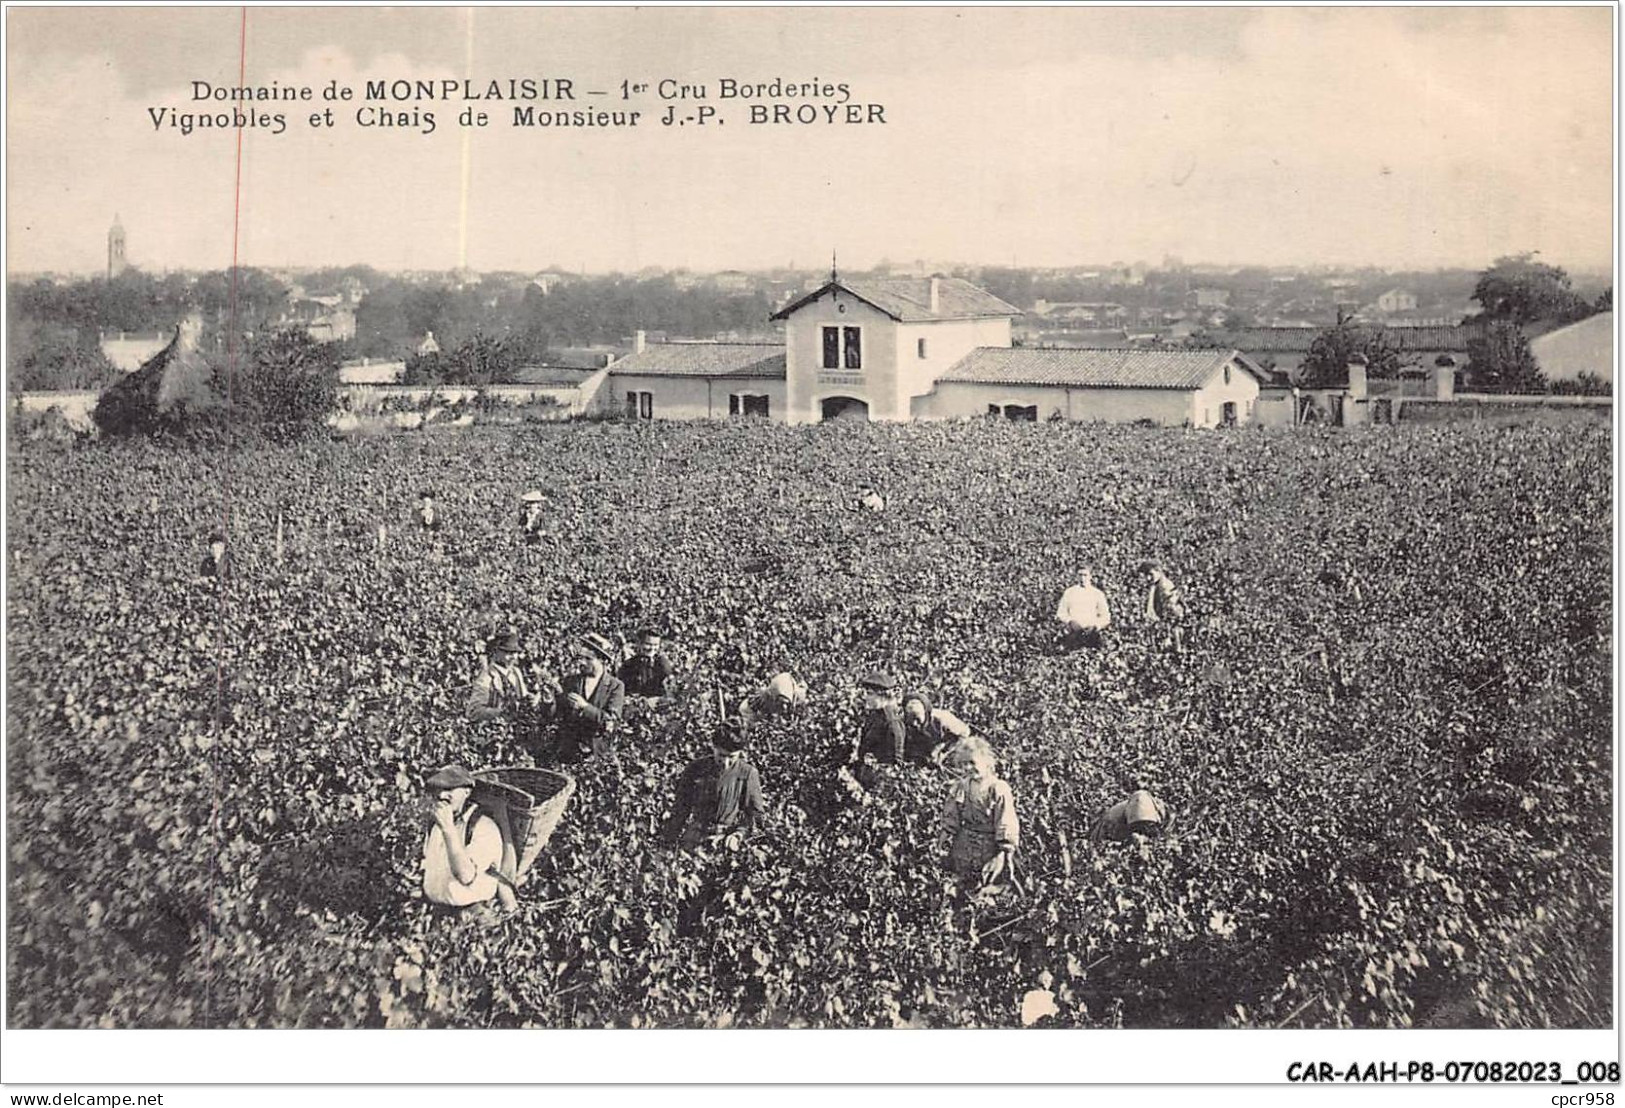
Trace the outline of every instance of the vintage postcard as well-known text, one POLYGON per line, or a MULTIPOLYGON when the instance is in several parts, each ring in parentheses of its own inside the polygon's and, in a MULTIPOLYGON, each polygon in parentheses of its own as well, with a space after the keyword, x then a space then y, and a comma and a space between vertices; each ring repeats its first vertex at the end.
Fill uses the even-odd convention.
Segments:
POLYGON ((1614 528, 1615 7, 77 7, 6 7, 5 1081, 23 1085, 614 1081, 1081 1082, 1472 1087, 1584 1108, 1618 1085, 1614 528), (862 1032, 834 1069, 812 1030, 862 1032))

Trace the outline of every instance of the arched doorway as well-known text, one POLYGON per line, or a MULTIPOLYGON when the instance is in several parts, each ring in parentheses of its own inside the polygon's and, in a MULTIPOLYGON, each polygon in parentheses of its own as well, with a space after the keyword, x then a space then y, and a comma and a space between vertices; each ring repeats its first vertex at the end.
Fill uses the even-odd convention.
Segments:
POLYGON ((870 415, 867 402, 851 397, 837 396, 824 399, 821 404, 821 417, 822 421, 841 420, 856 420, 867 421, 870 415))

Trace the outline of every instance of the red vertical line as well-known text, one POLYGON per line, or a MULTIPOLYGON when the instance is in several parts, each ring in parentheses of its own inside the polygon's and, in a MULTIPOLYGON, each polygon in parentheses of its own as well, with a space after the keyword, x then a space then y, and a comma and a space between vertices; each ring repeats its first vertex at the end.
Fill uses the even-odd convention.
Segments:
MULTIPOLYGON (((219 769, 219 753, 226 729, 228 708, 227 677, 224 662, 227 639, 228 595, 241 564, 234 559, 231 568, 221 581, 218 606, 219 640, 216 671, 217 699, 215 738, 210 757, 212 799, 210 829, 211 854, 209 862, 209 939, 204 952, 204 979, 207 991, 204 1010, 204 1026, 212 1026, 214 1013, 213 948, 217 939, 217 869, 224 852, 221 848, 221 785, 219 769)), ((236 443, 233 424, 234 378, 237 355, 239 260, 242 163, 244 125, 236 127, 232 255, 226 326, 226 370, 227 435, 224 454, 224 530, 228 551, 232 551, 232 479, 231 464, 236 443)), ((240 9, 239 46, 239 87, 246 86, 246 31, 248 7, 240 9)))

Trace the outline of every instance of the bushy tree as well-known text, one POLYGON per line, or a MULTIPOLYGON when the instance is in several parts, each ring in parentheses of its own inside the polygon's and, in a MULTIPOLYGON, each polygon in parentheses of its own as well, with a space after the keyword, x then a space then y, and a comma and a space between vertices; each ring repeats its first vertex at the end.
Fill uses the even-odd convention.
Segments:
POLYGON ((7 379, 10 391, 99 389, 120 378, 120 372, 107 359, 95 338, 74 327, 56 323, 23 320, 9 329, 7 379))
POLYGON ((264 437, 277 442, 295 441, 325 432, 326 419, 337 408, 339 377, 337 352, 300 329, 277 332, 257 344, 243 366, 232 368, 218 362, 215 366, 215 390, 227 395, 234 424, 251 428, 264 437))
POLYGON ((1403 363, 1397 346, 1383 329, 1358 326, 1345 321, 1316 337, 1296 373, 1294 383, 1307 388, 1331 387, 1346 380, 1348 363, 1357 353, 1365 358, 1368 375, 1373 378, 1390 378, 1398 375, 1403 363))
POLYGON ((1547 383, 1520 327, 1515 323, 1503 320, 1492 324, 1481 333, 1469 339, 1467 374, 1474 387, 1490 392, 1521 394, 1546 392, 1547 383))
POLYGON ((1472 296, 1481 306, 1483 315, 1492 320, 1501 320, 1523 325, 1545 320, 1568 321, 1590 315, 1593 307, 1572 290, 1569 277, 1563 269, 1536 261, 1534 254, 1525 254, 1501 257, 1480 274, 1472 296))

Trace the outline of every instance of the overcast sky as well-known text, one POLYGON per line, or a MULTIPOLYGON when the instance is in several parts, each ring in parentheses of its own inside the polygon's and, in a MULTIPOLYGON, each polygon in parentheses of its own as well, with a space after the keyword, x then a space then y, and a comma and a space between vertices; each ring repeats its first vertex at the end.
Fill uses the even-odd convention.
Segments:
POLYGON ((8 10, 7 17, 7 270, 100 271, 113 214, 127 227, 130 261, 143 268, 220 268, 232 262, 234 211, 241 207, 237 253, 242 265, 370 264, 382 268, 453 268, 463 254, 474 269, 826 266, 832 247, 852 267, 892 260, 1038 265, 1182 258, 1188 262, 1480 267, 1499 254, 1529 249, 1570 268, 1609 268, 1612 256, 1612 9, 1561 9, 503 9, 250 9, 243 46, 240 8, 8 10), (237 192, 235 131, 154 130, 147 108, 193 110, 188 81, 235 85, 244 49, 247 84, 360 84, 368 78, 462 78, 471 44, 475 79, 565 77, 582 90, 665 78, 707 86, 725 125, 666 129, 655 122, 665 105, 651 93, 638 98, 643 120, 635 130, 511 129, 511 104, 484 104, 494 124, 469 138, 465 224, 460 103, 435 103, 436 132, 360 130, 343 104, 332 132, 304 125, 321 103, 260 105, 289 115, 288 133, 244 132, 241 192, 237 192), (738 103, 716 100, 720 77, 757 82, 775 78, 848 82, 854 102, 883 104, 885 125, 751 127, 738 103))

